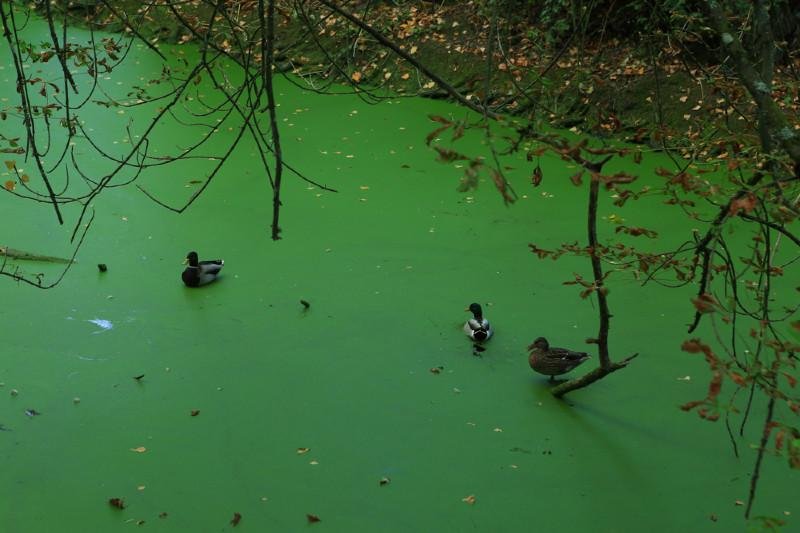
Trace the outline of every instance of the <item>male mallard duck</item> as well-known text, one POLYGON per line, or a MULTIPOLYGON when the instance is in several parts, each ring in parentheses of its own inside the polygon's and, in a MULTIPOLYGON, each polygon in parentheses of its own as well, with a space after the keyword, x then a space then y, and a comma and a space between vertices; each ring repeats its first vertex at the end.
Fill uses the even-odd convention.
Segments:
POLYGON ((184 264, 188 264, 182 274, 182 281, 189 287, 198 287, 214 281, 222 268, 224 264, 224 260, 198 261, 198 256, 196 252, 192 251, 188 253, 184 264))
POLYGON ((489 322, 482 314, 482 307, 477 303, 472 303, 469 307, 469 311, 473 313, 473 318, 467 320, 463 328, 466 335, 468 335, 474 342, 483 342, 489 339, 492 335, 493 331, 489 322))
POLYGON ((560 375, 570 371, 591 357, 586 352, 576 352, 564 348, 550 347, 548 341, 543 337, 539 337, 527 348, 530 350, 529 359, 530 367, 535 371, 542 374, 550 376, 551 382, 556 375, 560 375))

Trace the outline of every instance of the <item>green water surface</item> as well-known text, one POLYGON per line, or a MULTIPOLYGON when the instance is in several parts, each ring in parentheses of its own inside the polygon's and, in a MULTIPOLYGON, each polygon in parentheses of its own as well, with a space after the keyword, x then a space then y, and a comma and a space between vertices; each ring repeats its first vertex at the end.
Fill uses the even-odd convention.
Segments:
MULTIPOLYGON (((504 159, 520 200, 507 208, 489 180, 468 194, 455 191, 461 170, 437 163, 423 140, 433 127, 426 114, 464 115, 456 106, 422 99, 397 99, 370 106, 353 96, 324 97, 277 82, 286 159, 309 176, 339 190, 331 194, 286 175, 282 241, 270 241, 271 191, 249 145, 242 145, 202 197, 182 216, 159 207, 131 186, 107 190, 93 202, 97 215, 77 262, 58 288, 41 291, 1 278, 3 341, 0 375, 0 436, 0 532, 105 532, 132 529, 191 532, 228 530, 235 511, 243 515, 236 531, 478 531, 651 532, 740 531, 746 528, 737 500, 746 500, 763 406, 757 405, 735 459, 722 423, 704 423, 676 406, 705 395, 708 374, 701 358, 680 352, 694 288, 643 287, 625 274, 611 279, 612 349, 616 358, 640 352, 632 366, 560 402, 551 397, 546 377, 531 373, 524 347, 540 334, 557 344, 583 349, 583 340, 597 333, 595 304, 561 282, 592 274, 585 259, 539 260, 527 248, 531 241, 544 248, 585 238, 585 188, 574 188, 566 178, 575 172, 553 157, 543 159, 545 183, 534 190, 524 155, 504 159), (221 280, 200 290, 186 289, 180 281, 183 256, 193 248, 203 257, 226 259, 221 280), (480 359, 460 329, 472 301, 480 302, 497 331, 480 359), (107 504, 109 497, 125 498, 122 512, 107 504), (306 514, 316 514, 322 522, 309 525, 306 514), (106 331, 91 320, 111 321, 106 331)), ((31 204, 6 195, 0 197, 3 220, 1 244, 51 255, 70 255, 68 235, 77 215, 76 205, 65 208, 68 225, 60 227, 47 204, 31 204)), ((755 514, 794 520, 798 477, 780 459, 766 457, 755 514)), ((688 228, 670 221, 673 212, 656 198, 616 209, 604 192, 602 211, 660 231, 664 249, 682 241, 688 228)), ((177 205, 191 193, 206 166, 200 161, 148 170, 138 183, 177 205)), ((137 112, 96 107, 81 114, 109 149, 123 153, 126 121, 137 112)), ((140 50, 142 64, 113 72, 106 85, 126 87, 159 66, 140 50)), ((165 154, 198 133, 166 122, 152 150, 165 154)), ((2 96, 14 100, 13 73, 4 59, 2 96)), ((20 263, 28 271, 57 275, 59 265, 20 263)), ((653 156, 638 171, 646 176, 664 162, 653 156)), ((87 159, 83 168, 101 175, 108 165, 87 159)), ((458 146, 463 151, 483 149, 476 137, 458 146)), ((613 223, 601 221, 602 237, 613 235, 613 223)))

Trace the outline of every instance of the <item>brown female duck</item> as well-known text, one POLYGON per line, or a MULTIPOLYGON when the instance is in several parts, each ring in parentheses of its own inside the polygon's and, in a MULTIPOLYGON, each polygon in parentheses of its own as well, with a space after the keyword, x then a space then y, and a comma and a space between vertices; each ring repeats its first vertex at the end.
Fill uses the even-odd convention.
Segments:
POLYGON ((584 352, 579 352, 557 347, 550 347, 548 341, 543 337, 539 337, 527 348, 530 350, 529 359, 529 363, 532 369, 539 373, 550 376, 551 382, 556 375, 560 375, 570 371, 590 358, 590 355, 584 352))

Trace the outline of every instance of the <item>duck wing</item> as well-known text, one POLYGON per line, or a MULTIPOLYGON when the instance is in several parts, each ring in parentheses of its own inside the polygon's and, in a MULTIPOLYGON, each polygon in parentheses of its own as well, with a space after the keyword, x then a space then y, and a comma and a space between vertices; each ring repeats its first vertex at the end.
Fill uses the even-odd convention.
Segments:
POLYGON ((224 260, 210 260, 206 261, 203 261, 198 264, 198 268, 201 275, 208 274, 217 274, 222 268, 224 264, 224 260))
POLYGON ((589 358, 589 354, 585 352, 579 352, 557 347, 551 347, 544 356, 552 359, 556 359, 564 361, 580 361, 589 358))

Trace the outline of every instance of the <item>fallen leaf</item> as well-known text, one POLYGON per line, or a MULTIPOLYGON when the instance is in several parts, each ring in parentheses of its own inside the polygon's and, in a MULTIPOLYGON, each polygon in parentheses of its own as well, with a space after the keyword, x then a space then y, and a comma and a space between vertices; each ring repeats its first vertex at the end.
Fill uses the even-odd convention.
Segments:
POLYGON ((190 416, 194 417, 199 415, 200 413, 200 411, 196 409, 192 409, 190 413, 190 416))
POLYGON ((438 367, 434 367, 430 368, 430 372, 434 374, 440 374, 443 369, 442 365, 438 367))
POLYGON ((379 486, 384 486, 388 485, 391 481, 389 477, 383 476, 379 481, 379 486))
POLYGON ((138 487, 137 485, 137 490, 141 491, 145 490, 146 486, 144 485, 139 485, 138 487))
POLYGON ((146 452, 147 449, 145 447, 141 446, 140 447, 132 448, 129 450, 138 453, 142 453, 146 452))
POLYGON ((125 509, 126 506, 123 499, 121 498, 109 498, 108 503, 113 507, 119 509, 125 509))
POLYGON ((321 520, 317 515, 311 514, 307 514, 307 519, 309 523, 316 523, 321 521, 321 520))
POLYGON ((158 516, 163 519, 167 517, 168 515, 168 513, 166 512, 160 512, 158 516))
POLYGON ((141 381, 145 375, 146 374, 139 374, 141 375, 133 376, 133 379, 139 382, 141 382, 141 381))
POLYGON ((4 188, 9 191, 13 191, 15 188, 16 183, 12 180, 7 180, 4 184, 4 188))
POLYGON ((308 453, 310 450, 310 448, 300 447, 301 448, 297 448, 297 454, 300 455, 308 453))
POLYGON ((30 417, 41 415, 41 412, 39 412, 34 409, 26 409, 25 412, 26 415, 30 417))
POLYGON ((741 500, 735 500, 735 502, 734 502, 736 506, 743 506, 744 504, 745 503, 741 500))
POLYGON ((233 527, 237 526, 241 520, 242 516, 239 512, 235 512, 230 522, 233 527))
POLYGON ((463 498, 462 497, 462 501, 470 505, 474 505, 476 501, 476 496, 471 494, 463 498))
POLYGON ((15 161, 7 160, 4 162, 8 170, 13 170, 15 167, 15 161))

